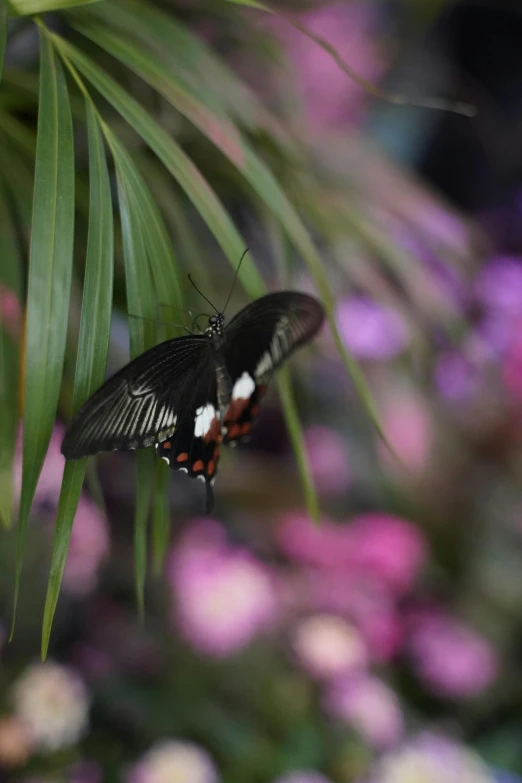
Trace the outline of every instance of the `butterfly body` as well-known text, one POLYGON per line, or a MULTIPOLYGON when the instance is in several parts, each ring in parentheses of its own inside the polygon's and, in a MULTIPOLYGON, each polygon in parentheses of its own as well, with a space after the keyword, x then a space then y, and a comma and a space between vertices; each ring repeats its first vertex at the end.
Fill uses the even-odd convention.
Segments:
POLYGON ((180 470, 205 482, 207 489, 207 513, 212 507, 212 486, 217 472, 221 445, 233 445, 248 436, 270 377, 280 364, 299 346, 311 339, 321 327, 324 316, 322 307, 313 297, 295 292, 278 292, 258 299, 239 312, 226 327, 222 313, 211 315, 205 333, 180 337, 161 343, 133 360, 104 384, 81 408, 66 432, 61 451, 67 459, 76 459, 103 451, 139 448, 155 444, 157 454, 175 470, 180 470))

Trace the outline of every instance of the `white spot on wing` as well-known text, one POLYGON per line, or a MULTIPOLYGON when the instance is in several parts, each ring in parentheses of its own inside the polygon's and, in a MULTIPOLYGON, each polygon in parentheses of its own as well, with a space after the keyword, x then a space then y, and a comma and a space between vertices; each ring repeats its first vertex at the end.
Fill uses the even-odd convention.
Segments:
POLYGON ((206 480, 204 475, 197 475, 196 477, 197 479, 202 481, 205 482, 205 480, 206 480))
POLYGON ((241 399, 249 399, 254 391, 255 389, 255 383, 251 376, 245 371, 235 382, 232 392, 232 400, 241 399))
POLYGON ((178 468, 179 472, 185 473, 188 474, 188 469, 184 467, 180 467, 182 468, 178 468))
POLYGON ((216 415, 215 407, 210 403, 201 407, 196 410, 195 425, 194 433, 195 437, 204 437, 208 432, 216 415))
POLYGON ((165 457, 161 457, 161 459, 165 461, 168 464, 170 464, 170 462, 169 458, 165 457))
POLYGON ((272 369, 273 364, 271 356, 269 352, 265 352, 262 356, 255 370, 255 374, 256 378, 262 377, 264 375, 272 369))

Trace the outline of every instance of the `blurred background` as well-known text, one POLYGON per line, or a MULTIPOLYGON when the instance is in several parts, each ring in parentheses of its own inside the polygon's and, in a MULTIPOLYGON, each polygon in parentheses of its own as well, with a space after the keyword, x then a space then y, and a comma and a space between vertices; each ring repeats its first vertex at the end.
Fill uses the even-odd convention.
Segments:
MULTIPOLYGON (((216 193, 251 251, 244 266, 258 270, 269 290, 297 287, 322 298, 315 278, 262 193, 268 168, 311 235, 335 302, 332 313, 344 346, 366 378, 389 447, 379 437, 328 328, 289 364, 311 474, 320 502, 320 524, 312 522, 275 385, 273 383, 249 443, 222 455, 213 518, 205 517, 202 485, 179 475, 158 475, 158 485, 168 481, 168 529, 152 528, 143 620, 136 609, 133 521, 136 489, 134 453, 107 453, 92 461, 77 510, 46 663, 39 659, 43 611, 64 462, 59 446, 73 407, 72 393, 89 213, 87 134, 77 84, 68 76, 75 130, 77 214, 69 331, 58 413, 30 516, 15 639, 8 643, 17 534, 5 526, 0 534, 0 781, 98 783, 515 783, 522 780, 522 13, 519 4, 497 0, 286 0, 276 13, 210 0, 104 1, 45 16, 46 25, 84 52, 129 93, 176 141, 216 193), (203 133, 168 98, 169 78, 228 124, 203 133), (125 40, 162 65, 155 82, 125 60, 125 40), (421 106, 443 100, 448 111, 421 106), (402 106, 381 96, 403 96, 402 106)), ((31 223, 31 195, 38 109, 38 29, 28 16, 10 19, 6 64, 0 92, 1 215, 0 301, 5 349, 23 357, 24 272, 15 281, 11 263, 14 242, 24 271, 31 223)), ((95 100, 117 137, 128 148, 164 219, 172 246, 184 308, 203 309, 185 279, 190 270, 204 291, 217 304, 227 297, 234 274, 198 209, 106 96, 95 100)), ((115 235, 114 307, 108 360, 109 375, 129 360, 128 308, 125 303, 125 275, 119 229, 115 235)), ((13 515, 16 520, 22 473, 21 440, 14 451, 13 515)), ((185 312, 162 306, 158 320, 191 323, 185 312)), ((3 509, 9 509, 10 460, 2 462, 3 509)), ((240 285, 231 296, 230 316, 249 301, 240 285)), ((3 397, 16 379, 5 368, 3 397)), ((164 504, 165 496, 158 489, 153 506, 164 504)))

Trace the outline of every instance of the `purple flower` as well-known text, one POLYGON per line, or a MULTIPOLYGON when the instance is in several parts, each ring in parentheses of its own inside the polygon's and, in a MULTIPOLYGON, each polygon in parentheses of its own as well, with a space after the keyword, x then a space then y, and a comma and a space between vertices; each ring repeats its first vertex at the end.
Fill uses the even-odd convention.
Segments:
POLYGON ((479 301, 488 308, 496 310, 505 315, 522 315, 522 258, 506 256, 501 256, 486 264, 478 275, 475 286, 476 294, 479 301))
POLYGON ((402 710, 397 696, 393 690, 380 679, 365 675, 332 682, 326 692, 324 703, 328 712, 353 727, 370 746, 381 751, 397 745, 401 739, 404 731, 402 710))
POLYGON ((505 388, 510 397, 518 403, 522 400, 522 340, 520 337, 520 330, 522 323, 519 323, 517 337, 513 341, 508 350, 504 359, 502 367, 502 377, 505 388))
POLYGON ((224 532, 215 522, 206 521, 195 525, 179 543, 170 560, 169 575, 175 598, 175 616, 177 624, 187 641, 198 651, 217 658, 229 656, 246 646, 253 638, 273 624, 277 616, 277 600, 273 577, 269 570, 245 549, 231 546, 225 539, 224 532))
POLYGON ((349 349, 356 358, 374 360, 384 360, 392 358, 400 353, 408 346, 410 339, 408 328, 401 315, 396 311, 387 306, 364 297, 352 297, 342 300, 338 306, 337 315, 338 328, 343 339, 349 349))
POLYGON ((434 693, 445 697, 462 698, 474 696, 489 686, 496 675, 498 666, 495 654, 490 644, 473 630, 453 619, 438 612, 425 611, 413 617, 409 646, 415 670, 434 693))
POLYGON ((456 351, 449 351, 440 355, 435 368, 435 384, 440 394, 447 399, 454 402, 461 402, 466 401, 473 397, 478 390, 479 382, 477 370, 463 354, 456 351))

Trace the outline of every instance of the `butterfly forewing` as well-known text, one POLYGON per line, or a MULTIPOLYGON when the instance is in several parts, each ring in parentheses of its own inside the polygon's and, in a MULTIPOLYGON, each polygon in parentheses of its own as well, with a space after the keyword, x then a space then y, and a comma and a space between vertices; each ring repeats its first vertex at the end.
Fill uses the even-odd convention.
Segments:
POLYGON ((263 297, 251 303, 234 318, 225 330, 225 340, 224 353, 226 365, 232 384, 231 402, 224 417, 224 444, 232 444, 248 435, 258 411, 258 407, 269 380, 273 373, 295 349, 309 340, 317 333, 324 320, 324 311, 319 302, 311 296, 296 292, 278 292, 263 297))
POLYGON ((172 433, 178 424, 179 416, 187 397, 209 360, 209 345, 204 336, 186 336, 167 341, 145 352, 127 365, 109 380, 87 401, 74 418, 66 433, 62 446, 62 452, 67 459, 75 459, 102 451, 131 449, 149 446, 155 441, 159 433, 172 433))

